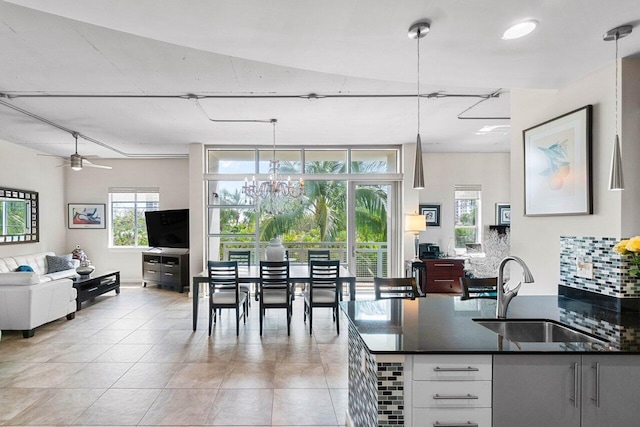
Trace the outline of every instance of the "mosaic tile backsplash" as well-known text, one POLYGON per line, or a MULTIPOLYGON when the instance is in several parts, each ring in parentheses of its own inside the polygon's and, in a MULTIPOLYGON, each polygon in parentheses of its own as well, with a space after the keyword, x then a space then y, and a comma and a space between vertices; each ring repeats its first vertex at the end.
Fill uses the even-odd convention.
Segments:
POLYGON ((560 240, 560 285, 583 290, 617 298, 640 298, 640 279, 629 275, 630 265, 628 255, 620 255, 613 251, 613 247, 619 240, 615 238, 576 237, 562 236, 560 240), (593 265, 593 278, 578 277, 577 272, 576 260, 577 256, 590 257, 593 265))
POLYGON ((367 351, 364 343, 353 325, 349 324, 349 355, 349 399, 348 404, 350 417, 355 427, 375 427, 400 426, 404 425, 404 363, 377 362, 374 356, 367 351))

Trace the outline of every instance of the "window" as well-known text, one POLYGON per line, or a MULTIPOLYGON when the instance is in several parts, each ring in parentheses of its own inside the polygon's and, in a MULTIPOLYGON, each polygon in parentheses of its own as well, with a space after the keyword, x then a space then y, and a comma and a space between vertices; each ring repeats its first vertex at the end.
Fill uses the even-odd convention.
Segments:
POLYGON ((148 239, 144 211, 154 211, 159 209, 159 188, 109 188, 109 194, 110 216, 110 246, 121 247, 129 247, 148 246, 148 239))
POLYGON ((454 220, 455 248, 465 248, 467 244, 481 243, 481 221, 480 216, 481 208, 481 186, 468 186, 455 186, 455 193, 454 220))

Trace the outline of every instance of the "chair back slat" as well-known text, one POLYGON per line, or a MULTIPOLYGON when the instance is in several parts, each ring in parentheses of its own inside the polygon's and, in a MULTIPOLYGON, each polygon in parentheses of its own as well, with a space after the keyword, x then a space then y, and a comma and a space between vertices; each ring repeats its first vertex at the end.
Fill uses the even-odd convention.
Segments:
POLYGON ((318 287, 326 288, 328 287, 337 288, 337 280, 339 277, 339 267, 340 265, 339 260, 315 260, 310 262, 310 280, 311 288, 318 287))
POLYGON ((228 261, 237 261, 239 267, 249 267, 251 262, 251 251, 247 250, 230 250, 228 253, 228 261))
POLYGON ((208 273, 209 277, 210 293, 224 290, 226 291, 235 290, 236 295, 236 299, 238 299, 238 265, 236 261, 208 261, 208 273))
POLYGON ((419 296, 415 278, 388 278, 374 277, 374 281, 375 299, 406 298, 414 299, 419 296))
POLYGON ((263 288, 289 288, 289 261, 260 261, 260 275, 263 288))
POLYGON ((309 250, 308 251, 308 259, 309 265, 312 261, 321 260, 330 260, 330 250, 326 249, 311 249, 309 250))

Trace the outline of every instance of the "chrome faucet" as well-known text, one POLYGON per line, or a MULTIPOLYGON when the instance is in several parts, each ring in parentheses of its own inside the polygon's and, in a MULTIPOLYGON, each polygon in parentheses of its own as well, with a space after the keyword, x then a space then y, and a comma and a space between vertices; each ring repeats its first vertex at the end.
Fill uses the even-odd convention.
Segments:
POLYGON ((521 281, 513 290, 505 291, 503 279, 504 277, 504 268, 509 261, 515 261, 522 267, 523 273, 524 283, 531 283, 535 281, 529 269, 525 263, 521 258, 514 256, 507 256, 500 263, 498 271, 497 296, 497 305, 496 318, 505 318, 510 301, 517 295, 522 283, 521 281))

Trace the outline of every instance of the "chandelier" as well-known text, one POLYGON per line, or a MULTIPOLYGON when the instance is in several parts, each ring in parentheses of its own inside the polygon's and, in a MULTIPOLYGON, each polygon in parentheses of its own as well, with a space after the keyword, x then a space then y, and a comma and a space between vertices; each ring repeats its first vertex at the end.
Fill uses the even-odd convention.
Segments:
POLYGON ((249 199, 256 204, 260 204, 266 213, 274 215, 284 213, 287 208, 291 208, 304 194, 304 181, 301 177, 298 182, 292 181, 289 175, 286 181, 281 178, 280 171, 280 162, 276 157, 276 144, 275 131, 277 119, 271 119, 270 122, 273 126, 273 157, 269 162, 269 177, 267 181, 257 182, 254 175, 250 181, 246 177, 242 188, 242 192, 245 196, 245 200, 249 199))

